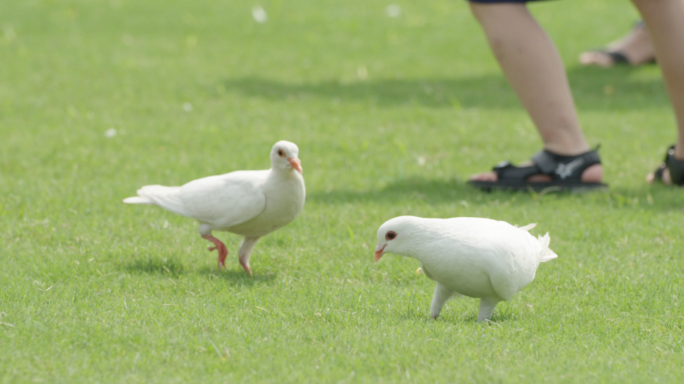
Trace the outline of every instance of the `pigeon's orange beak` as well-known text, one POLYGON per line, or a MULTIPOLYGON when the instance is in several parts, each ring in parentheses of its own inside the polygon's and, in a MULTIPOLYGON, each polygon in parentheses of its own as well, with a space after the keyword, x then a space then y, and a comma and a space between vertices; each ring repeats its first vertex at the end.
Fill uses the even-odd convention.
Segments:
POLYGON ((296 169, 301 175, 303 172, 300 160, 297 158, 289 158, 288 160, 294 169, 296 169))
POLYGON ((386 246, 386 244, 382 245, 378 244, 375 249, 374 257, 374 261, 377 262, 378 262, 384 253, 384 250, 386 246))

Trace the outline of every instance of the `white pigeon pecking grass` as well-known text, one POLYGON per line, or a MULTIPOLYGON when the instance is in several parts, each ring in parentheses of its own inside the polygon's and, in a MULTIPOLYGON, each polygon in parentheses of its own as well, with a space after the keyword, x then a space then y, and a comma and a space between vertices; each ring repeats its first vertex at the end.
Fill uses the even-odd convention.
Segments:
POLYGON ((200 235, 214 244, 209 250, 218 250, 218 268, 224 267, 228 251, 226 245, 211 234, 213 230, 226 231, 245 236, 238 254, 240 263, 247 274, 252 275, 249 263, 250 255, 259 238, 292 222, 302 210, 305 200, 305 188, 298 148, 293 142, 279 141, 273 147, 270 153, 271 169, 258 171, 237 171, 221 175, 207 177, 192 181, 180 187, 170 187, 158 185, 145 186, 137 191, 138 196, 124 199, 123 203, 156 205, 174 213, 195 219, 200 223, 199 230, 200 235))
POLYGON ((502 221, 480 218, 465 217, 446 219, 429 219, 410 216, 400 216, 387 221, 378 230, 374 261, 378 261, 385 252, 417 259, 425 275, 437 283, 430 309, 431 316, 436 319, 439 315, 444 304, 452 297, 465 296, 481 299, 477 322, 489 320, 498 302, 508 300, 532 281, 540 263, 557 258, 556 254, 549 248, 550 238, 548 234, 536 238, 527 232, 537 225, 532 224, 519 228, 502 221))

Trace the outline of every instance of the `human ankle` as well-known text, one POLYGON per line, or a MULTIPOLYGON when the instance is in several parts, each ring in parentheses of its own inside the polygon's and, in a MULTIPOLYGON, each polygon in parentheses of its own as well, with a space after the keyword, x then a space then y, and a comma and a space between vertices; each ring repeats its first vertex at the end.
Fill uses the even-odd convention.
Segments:
POLYGON ((555 146, 551 144, 545 144, 544 149, 557 155, 564 156, 574 156, 582 154, 587 152, 591 149, 586 145, 582 146, 555 146))
POLYGON ((684 160, 684 145, 676 144, 674 150, 674 155, 675 159, 680 160, 684 160))

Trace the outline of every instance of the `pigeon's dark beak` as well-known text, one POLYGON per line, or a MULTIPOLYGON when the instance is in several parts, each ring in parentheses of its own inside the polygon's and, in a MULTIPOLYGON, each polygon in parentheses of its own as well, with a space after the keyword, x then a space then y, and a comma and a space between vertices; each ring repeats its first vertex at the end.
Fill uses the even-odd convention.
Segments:
POLYGON ((376 247, 374 255, 374 261, 377 262, 378 262, 384 253, 384 250, 386 246, 386 244, 380 245, 379 243, 376 247))
POLYGON ((288 160, 294 169, 298 171, 301 175, 303 172, 302 168, 301 165, 300 159, 292 157, 294 158, 289 158, 288 160))

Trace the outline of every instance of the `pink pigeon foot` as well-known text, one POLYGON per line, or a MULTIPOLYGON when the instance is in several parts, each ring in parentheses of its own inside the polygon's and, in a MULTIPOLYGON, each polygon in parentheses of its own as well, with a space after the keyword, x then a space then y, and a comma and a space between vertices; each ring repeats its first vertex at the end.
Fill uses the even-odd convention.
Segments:
POLYGON ((227 248, 224 243, 219 240, 211 235, 203 235, 202 238, 212 242, 215 246, 211 247, 207 247, 209 251, 218 250, 219 255, 218 256, 218 269, 225 267, 225 260, 227 256, 228 252, 227 248))
POLYGON ((240 263, 245 271, 249 276, 251 276, 253 275, 248 262, 246 261, 240 260, 240 263))

